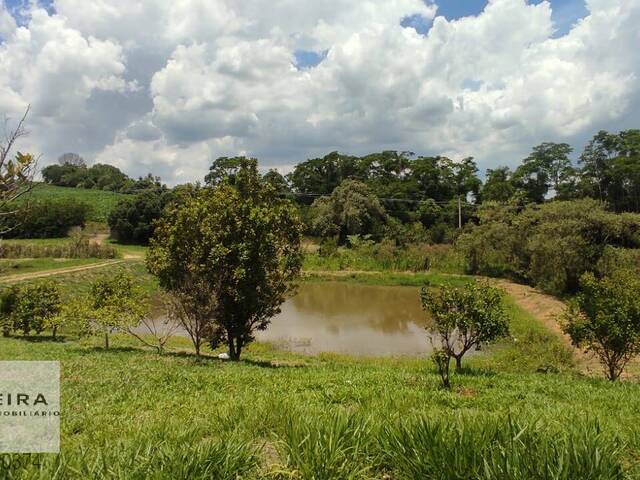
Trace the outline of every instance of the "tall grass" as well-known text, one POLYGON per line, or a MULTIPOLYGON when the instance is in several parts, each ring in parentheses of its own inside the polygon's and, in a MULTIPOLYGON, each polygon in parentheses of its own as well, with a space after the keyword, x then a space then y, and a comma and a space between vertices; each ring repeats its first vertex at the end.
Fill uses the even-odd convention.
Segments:
POLYGON ((8 480, 88 480, 144 480, 148 479, 165 480, 234 480, 252 474, 258 467, 259 451, 250 441, 234 435, 221 439, 200 439, 203 433, 187 429, 177 435, 173 432, 162 430, 144 434, 132 439, 122 440, 116 439, 98 449, 83 448, 73 453, 63 452, 59 455, 6 455, 0 458, 0 478, 8 480))
POLYGON ((410 271, 414 272, 429 271, 457 274, 464 273, 465 264, 463 257, 458 254, 452 245, 414 244, 399 248, 387 240, 379 243, 363 242, 351 248, 341 248, 325 254, 321 252, 310 252, 305 255, 304 268, 308 270, 332 270, 397 271, 410 271))
POLYGON ((304 419, 299 416, 290 419, 281 438, 281 454, 285 460, 284 472, 290 478, 319 480, 373 478, 387 477, 399 480, 427 479, 432 480, 610 480, 625 479, 622 463, 623 443, 610 435, 605 435, 597 422, 579 419, 563 423, 563 428, 533 420, 514 420, 508 417, 459 415, 448 414, 437 417, 413 416, 401 421, 387 423, 381 418, 368 418, 340 412, 334 414, 304 419))
POLYGON ((468 479, 505 480, 529 479, 533 480, 624 479, 621 456, 622 446, 614 437, 604 435, 598 423, 579 420, 564 423, 564 428, 554 427, 533 421, 516 421, 510 418, 474 417, 462 416, 458 417, 433 419, 424 417, 385 427, 381 436, 381 456, 399 479, 464 480, 468 479))
POLYGON ((366 455, 371 438, 368 423, 353 416, 340 412, 336 414, 309 418, 305 420, 300 416, 288 420, 279 441, 281 455, 284 460, 284 469, 280 472, 291 478, 310 480, 324 480, 337 479, 352 480, 364 478, 369 469, 366 460, 366 455))
POLYGON ((68 241, 52 243, 36 243, 10 242, 0 241, 0 258, 114 258, 118 257, 118 252, 116 248, 111 245, 100 244, 92 241, 85 234, 77 233, 71 236, 68 241))

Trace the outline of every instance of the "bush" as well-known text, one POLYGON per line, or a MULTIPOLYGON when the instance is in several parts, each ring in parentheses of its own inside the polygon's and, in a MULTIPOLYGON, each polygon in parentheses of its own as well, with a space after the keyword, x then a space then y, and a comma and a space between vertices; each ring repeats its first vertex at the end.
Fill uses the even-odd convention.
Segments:
POLYGON ((72 227, 84 227, 90 210, 90 205, 73 199, 65 199, 61 200, 38 200, 28 203, 21 212, 19 217, 11 216, 10 230, 3 235, 7 238, 53 238, 66 236, 72 227))
POLYGON ((60 311, 61 307, 60 292, 58 286, 53 282, 48 281, 22 287, 18 292, 11 314, 14 330, 21 330, 24 335, 28 335, 32 331, 39 335, 46 327, 52 326, 52 334, 55 338, 58 325, 50 323, 60 311))
POLYGON ((161 190, 150 190, 139 194, 132 198, 128 198, 120 201, 108 216, 108 222, 110 229, 112 238, 124 243, 131 243, 144 245, 148 244, 154 230, 153 223, 160 218, 164 207, 170 199, 170 192, 161 190))

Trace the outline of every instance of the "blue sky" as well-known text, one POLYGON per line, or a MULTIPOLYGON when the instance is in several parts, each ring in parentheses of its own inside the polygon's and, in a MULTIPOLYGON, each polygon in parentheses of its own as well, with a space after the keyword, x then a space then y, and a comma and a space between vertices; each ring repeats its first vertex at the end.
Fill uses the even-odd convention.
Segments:
MULTIPOLYGON (((571 25, 588 14, 585 4, 585 0, 550 0, 553 11, 553 19, 558 30, 557 34, 561 35, 569 31, 571 25)), ((438 6, 438 14, 443 16, 450 20, 472 15, 476 15, 482 11, 488 2, 485 0, 440 0, 436 2, 438 6)), ((541 3, 542 0, 531 0, 530 3, 541 3)))

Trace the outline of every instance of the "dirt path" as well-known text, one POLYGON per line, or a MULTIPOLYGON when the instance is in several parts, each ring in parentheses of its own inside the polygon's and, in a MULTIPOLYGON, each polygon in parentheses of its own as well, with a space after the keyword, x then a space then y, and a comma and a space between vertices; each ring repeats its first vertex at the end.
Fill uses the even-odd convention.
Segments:
POLYGON ((11 283, 46 277, 63 274, 73 273, 110 266, 124 262, 124 260, 112 260, 74 267, 61 268, 14 275, 4 277, 0 279, 0 283, 11 283))

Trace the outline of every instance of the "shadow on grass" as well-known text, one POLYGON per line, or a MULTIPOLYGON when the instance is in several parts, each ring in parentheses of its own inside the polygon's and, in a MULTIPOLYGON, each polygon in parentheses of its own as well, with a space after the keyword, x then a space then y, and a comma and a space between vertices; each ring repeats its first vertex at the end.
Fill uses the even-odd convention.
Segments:
POLYGON ((246 359, 242 359, 237 363, 243 363, 248 365, 255 366, 261 368, 275 369, 286 368, 306 368, 307 364, 301 362, 287 361, 279 361, 275 360, 271 361, 261 360, 246 359))
POLYGON ((54 337, 50 335, 22 335, 20 336, 11 336, 6 338, 10 338, 25 341, 33 343, 46 343, 44 342, 53 343, 67 343, 67 337, 58 335, 54 337))

